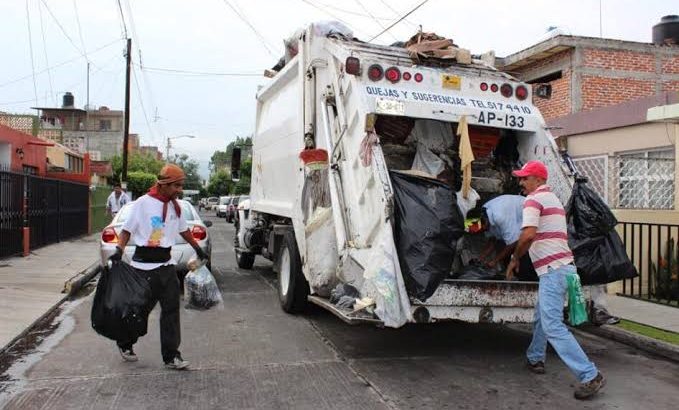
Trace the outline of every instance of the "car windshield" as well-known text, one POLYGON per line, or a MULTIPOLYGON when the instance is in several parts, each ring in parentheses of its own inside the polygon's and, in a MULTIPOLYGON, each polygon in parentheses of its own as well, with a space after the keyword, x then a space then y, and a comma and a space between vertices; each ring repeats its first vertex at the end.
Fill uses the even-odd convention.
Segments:
POLYGON ((219 202, 220 205, 225 205, 229 203, 230 199, 230 197, 220 197, 219 202))
MULTIPOLYGON (((182 215, 187 221, 200 220, 200 218, 195 214, 193 206, 189 203, 181 200, 177 202, 179 202, 181 209, 182 215)), ((131 209, 132 202, 131 204, 125 205, 116 216, 116 224, 120 224, 124 222, 129 216, 131 209)))

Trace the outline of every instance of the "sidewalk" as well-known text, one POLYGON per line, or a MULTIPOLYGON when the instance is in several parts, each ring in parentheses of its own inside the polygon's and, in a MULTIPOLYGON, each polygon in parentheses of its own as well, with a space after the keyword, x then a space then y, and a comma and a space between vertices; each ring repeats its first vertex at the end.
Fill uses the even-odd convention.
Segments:
POLYGON ((26 257, 19 256, 0 260, 0 350, 55 306, 67 295, 63 293, 65 282, 74 276, 86 270, 92 265, 99 262, 99 233, 35 249, 26 257))
POLYGON ((608 294, 608 309, 611 314, 635 322, 674 332, 679 334, 679 308, 619 296, 608 294))

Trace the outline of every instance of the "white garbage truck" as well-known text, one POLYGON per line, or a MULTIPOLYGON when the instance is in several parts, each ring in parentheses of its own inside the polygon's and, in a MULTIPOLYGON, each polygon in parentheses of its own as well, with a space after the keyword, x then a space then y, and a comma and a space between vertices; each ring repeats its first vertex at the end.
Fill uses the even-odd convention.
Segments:
POLYGON ((235 250, 239 268, 251 268, 257 255, 273 261, 273 269, 278 275, 278 294, 282 308, 289 313, 301 312, 309 302, 324 307, 349 323, 370 323, 396 328, 410 322, 457 320, 478 323, 531 322, 537 295, 537 281, 509 281, 497 278, 467 279, 459 274, 478 256, 477 237, 465 230, 465 219, 486 201, 503 193, 519 194, 518 184, 511 176, 511 170, 532 159, 539 159, 549 167, 551 188, 565 205, 571 191, 570 174, 538 109, 532 104, 532 88, 476 57, 465 63, 435 60, 417 64, 406 48, 371 44, 340 35, 330 35, 313 25, 297 35, 296 53, 256 95, 257 110, 253 144, 250 200, 239 205, 235 250))

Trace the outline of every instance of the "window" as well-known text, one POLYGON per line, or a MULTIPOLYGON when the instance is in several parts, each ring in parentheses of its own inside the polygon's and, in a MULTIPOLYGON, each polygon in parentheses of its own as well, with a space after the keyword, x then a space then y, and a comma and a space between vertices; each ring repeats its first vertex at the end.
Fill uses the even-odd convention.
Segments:
POLYGON ((111 120, 100 120, 99 123, 99 130, 102 131, 109 131, 112 129, 112 125, 111 120))
POLYGON ((618 207, 632 209, 674 209, 674 185, 675 161, 674 148, 661 150, 639 152, 619 155, 617 159, 618 173, 618 207))
POLYGON ((562 78, 562 71, 557 71, 529 81, 526 82, 529 84, 533 84, 548 83, 562 78))

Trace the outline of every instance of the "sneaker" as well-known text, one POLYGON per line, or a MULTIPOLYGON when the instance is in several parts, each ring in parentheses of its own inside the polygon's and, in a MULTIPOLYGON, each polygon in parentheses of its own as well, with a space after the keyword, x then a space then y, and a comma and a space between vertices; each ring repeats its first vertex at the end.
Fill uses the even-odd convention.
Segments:
POLYGON ((530 361, 527 361, 527 366, 530 371, 536 374, 546 374, 544 362, 543 361, 539 361, 535 363, 531 363, 530 361))
POLYGON ((592 314, 592 323, 597 326, 605 325, 612 325, 616 324, 620 322, 620 318, 615 316, 610 315, 606 310, 602 309, 593 309, 592 314))
POLYGON ((590 381, 585 383, 581 383, 576 389, 574 393, 574 396, 576 399, 583 400, 590 398, 597 393, 600 389, 604 387, 605 383, 605 379, 601 373, 599 372, 595 378, 590 381))
POLYGON ((138 357, 134 352, 132 347, 128 348, 122 348, 118 347, 120 354, 124 361, 130 362, 134 362, 138 361, 138 357))
POLYGON ((165 367, 169 369, 176 370, 184 370, 188 368, 189 366, 189 362, 182 359, 181 356, 177 356, 169 362, 165 362, 165 367))

